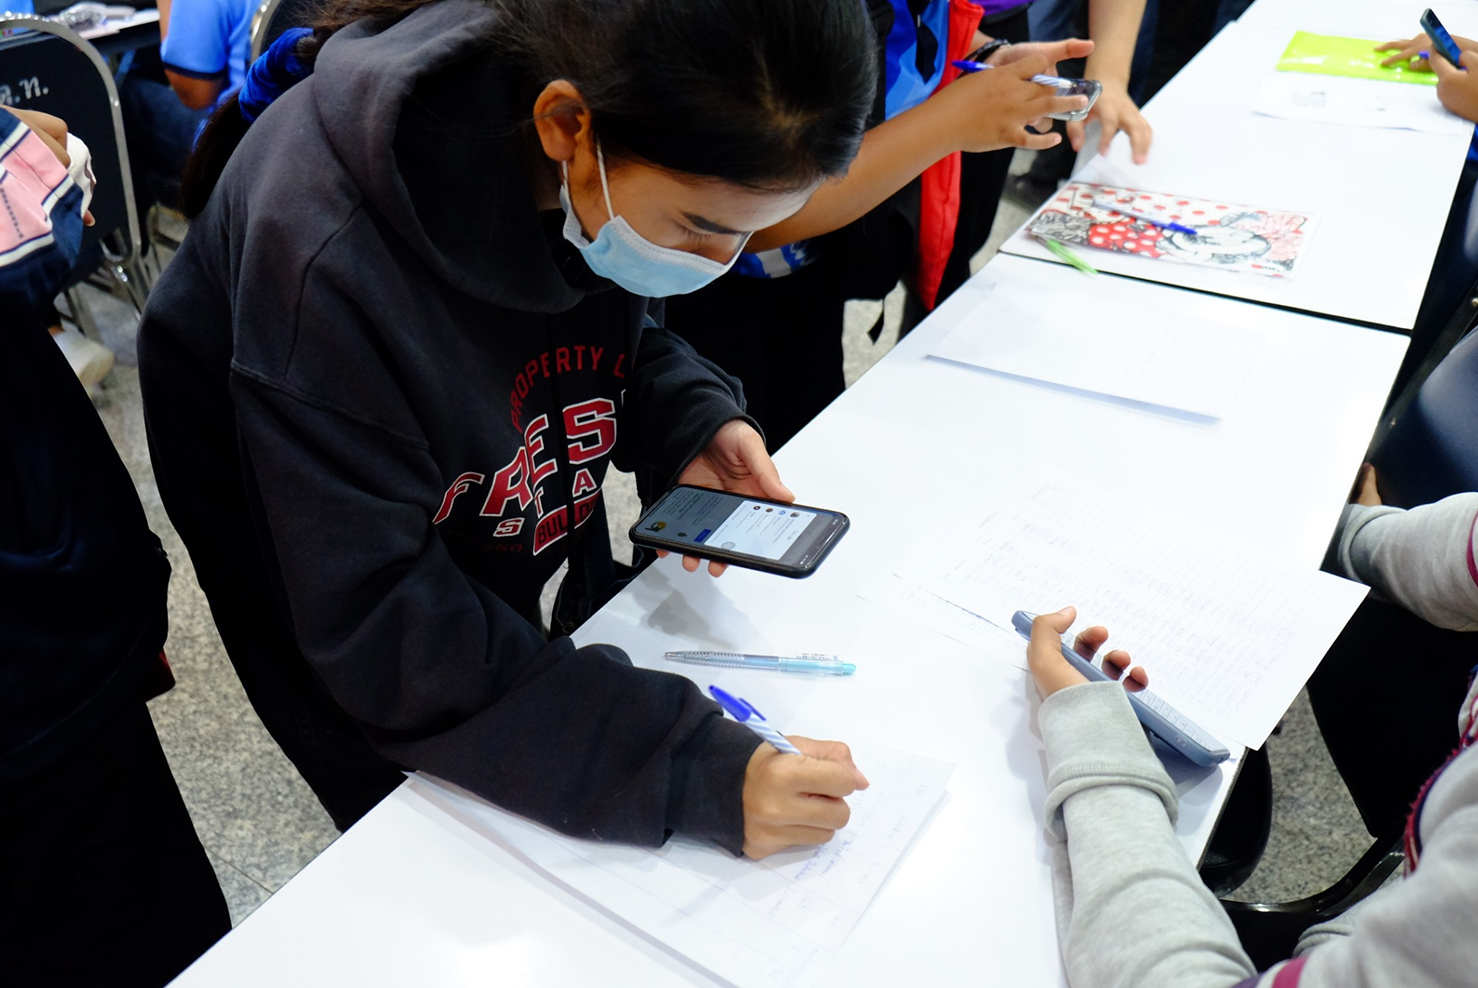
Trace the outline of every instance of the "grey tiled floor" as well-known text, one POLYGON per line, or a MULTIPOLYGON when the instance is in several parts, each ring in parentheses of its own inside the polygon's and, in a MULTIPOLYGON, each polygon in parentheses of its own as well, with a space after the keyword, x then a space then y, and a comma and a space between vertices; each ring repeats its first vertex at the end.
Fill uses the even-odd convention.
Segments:
MULTIPOLYGON (((91 293, 105 341, 120 357, 95 403, 134 478, 152 526, 163 541, 175 569, 170 588, 170 634, 167 649, 180 685, 151 704, 154 720, 198 832, 216 868, 236 922, 242 920, 337 836, 331 822, 252 712, 225 655, 188 558, 161 505, 148 463, 134 355, 137 323, 129 309, 112 299, 91 293)), ((1277 796, 1273 838, 1264 861, 1242 892, 1243 898, 1286 899, 1326 886, 1353 863, 1369 842, 1325 751, 1303 698, 1289 712, 1281 733, 1269 741, 1277 796)), ((900 290, 883 303, 850 302, 845 334, 847 380, 850 385, 895 342, 902 299, 900 290), (882 303, 890 316, 877 345, 866 337, 882 303)), ((637 501, 628 477, 617 476, 606 484, 614 546, 622 557, 630 552, 623 533, 637 514, 637 501)), ((993 238, 975 262, 982 265, 1000 240, 1026 218, 1026 212, 1006 201, 993 238)))

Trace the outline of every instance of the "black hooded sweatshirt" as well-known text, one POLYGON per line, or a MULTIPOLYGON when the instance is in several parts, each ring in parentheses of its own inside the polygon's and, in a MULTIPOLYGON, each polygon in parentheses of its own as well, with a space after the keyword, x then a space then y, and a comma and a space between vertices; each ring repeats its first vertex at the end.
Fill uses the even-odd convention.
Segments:
MULTIPOLYGON (((162 494, 193 556, 259 558, 295 645, 322 685, 386 758, 456 782, 502 806, 576 836, 657 846, 673 831, 742 846, 742 781, 757 740, 680 677, 636 669, 616 647, 547 640, 533 622, 541 588, 568 555, 608 554, 599 490, 608 462, 674 477, 727 420, 743 417, 739 385, 649 318, 650 303, 595 278, 558 231, 563 215, 535 209, 520 132, 530 117, 510 67, 489 45, 498 16, 474 0, 440 0, 396 22, 359 22, 340 31, 321 50, 314 74, 281 97, 252 127, 151 298, 141 334, 146 410, 162 494), (251 524, 230 516, 202 526, 213 503, 249 505, 251 524)), ((201 579, 220 623, 227 589, 201 579)))

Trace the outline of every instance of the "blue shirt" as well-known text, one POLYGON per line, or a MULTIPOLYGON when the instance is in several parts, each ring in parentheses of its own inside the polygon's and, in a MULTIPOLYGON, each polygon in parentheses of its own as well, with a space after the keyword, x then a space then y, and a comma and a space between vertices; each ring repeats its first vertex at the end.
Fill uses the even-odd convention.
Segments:
MULTIPOLYGON (((927 0, 916 15, 910 6, 919 6, 919 0, 889 0, 893 9, 892 23, 879 51, 885 83, 885 117, 889 119, 920 104, 933 93, 942 78, 947 50, 950 13, 949 0, 927 0)), ((746 277, 775 278, 787 275, 815 260, 815 251, 804 241, 766 252, 742 254, 734 267, 735 272, 746 277)))
POLYGON ((225 83, 217 102, 235 92, 244 82, 249 59, 251 22, 260 0, 176 0, 172 5, 166 33, 161 45, 161 59, 166 68, 178 74, 198 79, 220 79, 225 83))

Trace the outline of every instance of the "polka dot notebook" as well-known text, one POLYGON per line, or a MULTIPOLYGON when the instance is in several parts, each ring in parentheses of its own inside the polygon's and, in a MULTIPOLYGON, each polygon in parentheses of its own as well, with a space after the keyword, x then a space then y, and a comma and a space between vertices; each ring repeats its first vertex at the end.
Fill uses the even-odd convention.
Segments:
POLYGON ((1223 202, 1078 182, 1065 185, 1032 221, 1028 232, 1041 239, 1052 238, 1064 244, 1144 257, 1151 260, 1179 262, 1275 277, 1293 277, 1314 222, 1309 216, 1223 202))

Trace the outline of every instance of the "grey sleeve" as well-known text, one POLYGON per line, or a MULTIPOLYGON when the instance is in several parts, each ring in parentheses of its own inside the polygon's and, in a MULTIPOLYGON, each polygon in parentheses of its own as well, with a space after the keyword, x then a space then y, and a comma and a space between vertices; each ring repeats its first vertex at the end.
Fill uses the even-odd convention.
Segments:
POLYGON ((1062 689, 1045 700, 1038 715, 1048 757, 1047 824, 1055 840, 1052 869, 1060 944, 1069 981, 1076 988, 1155 988, 1229 988, 1256 974, 1224 910, 1203 884, 1175 835, 1176 791, 1144 735, 1121 687, 1115 683, 1092 683, 1062 689))
POLYGON ((1408 510, 1384 506, 1347 505, 1337 534, 1339 562, 1345 574, 1367 584, 1384 596, 1437 626, 1460 631, 1478 631, 1478 570, 1475 566, 1475 525, 1478 521, 1478 493, 1464 493, 1408 510))
MULTIPOLYGON (((1478 906, 1478 890, 1471 879, 1478 861, 1478 752, 1470 751, 1453 760, 1430 790, 1421 814, 1422 854, 1415 872, 1400 881, 1385 886, 1343 917, 1348 936, 1324 937, 1311 947, 1307 940, 1299 946, 1306 959, 1299 988, 1435 988, 1472 983, 1478 966, 1478 939, 1472 935, 1472 914, 1478 906)), ((1327 926, 1310 931, 1309 940, 1321 933, 1340 932, 1327 926)))

